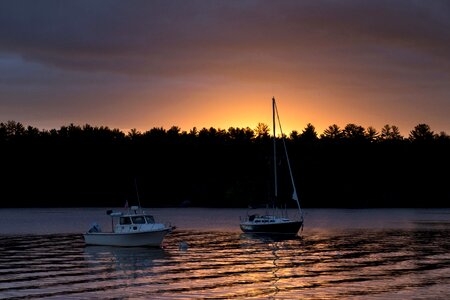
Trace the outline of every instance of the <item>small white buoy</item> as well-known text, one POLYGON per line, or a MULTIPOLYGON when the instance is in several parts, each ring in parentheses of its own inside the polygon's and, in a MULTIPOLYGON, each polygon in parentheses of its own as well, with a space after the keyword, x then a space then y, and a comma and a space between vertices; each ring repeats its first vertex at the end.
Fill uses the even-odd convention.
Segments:
POLYGON ((188 244, 185 242, 183 241, 179 243, 179 250, 186 251, 188 248, 188 244))

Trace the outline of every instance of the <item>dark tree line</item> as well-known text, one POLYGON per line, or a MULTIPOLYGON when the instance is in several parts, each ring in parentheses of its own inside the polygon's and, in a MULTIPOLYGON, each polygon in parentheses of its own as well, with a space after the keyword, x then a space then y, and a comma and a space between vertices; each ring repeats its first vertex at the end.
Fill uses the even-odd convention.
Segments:
MULTIPOLYGON (((42 130, 13 121, 0 123, 0 156, 1 162, 0 207, 19 207, 122 206, 125 202, 136 203, 138 194, 142 205, 148 207, 165 206, 243 207, 260 205, 272 200, 272 142, 268 125, 260 123, 255 129, 232 127, 226 130, 212 128, 192 129, 188 132, 174 126, 169 129, 153 128, 145 132, 133 130, 127 133, 106 127, 80 126, 71 124, 58 129, 42 130)), ((427 124, 419 124, 411 130, 408 137, 403 137, 396 126, 386 125, 378 132, 375 128, 349 124, 342 128, 332 124, 320 136, 310 123, 301 132, 293 131, 285 138, 302 207, 448 207, 450 198, 450 138, 444 131, 436 135, 427 124)), ((288 181, 285 163, 281 160, 277 162, 281 174, 279 198, 291 207, 295 204, 289 200, 291 190, 282 184, 288 181)))

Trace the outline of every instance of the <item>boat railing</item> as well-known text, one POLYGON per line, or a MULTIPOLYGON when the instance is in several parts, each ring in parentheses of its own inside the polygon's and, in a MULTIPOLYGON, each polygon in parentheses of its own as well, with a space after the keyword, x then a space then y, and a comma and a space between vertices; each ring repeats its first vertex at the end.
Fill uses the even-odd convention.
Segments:
POLYGON ((100 225, 96 223, 94 223, 90 226, 92 227, 88 230, 88 233, 98 233, 102 231, 100 225))
POLYGON ((173 230, 177 227, 175 226, 174 226, 170 223, 172 222, 165 222, 163 223, 165 227, 170 228, 172 230, 173 230))

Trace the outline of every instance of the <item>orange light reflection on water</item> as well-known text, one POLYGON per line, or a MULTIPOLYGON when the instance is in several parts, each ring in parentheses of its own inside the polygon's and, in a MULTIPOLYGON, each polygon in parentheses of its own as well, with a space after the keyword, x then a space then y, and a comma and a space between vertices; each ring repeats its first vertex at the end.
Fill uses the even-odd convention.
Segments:
MULTIPOLYGON (((395 299, 408 298, 425 283, 444 282, 449 268, 440 269, 438 264, 450 260, 450 254, 440 247, 430 247, 428 251, 414 249, 423 245, 433 244, 439 236, 432 232, 428 235, 419 236, 403 232, 399 234, 380 230, 343 232, 322 230, 293 239, 271 240, 266 237, 262 238, 231 232, 200 232, 178 231, 169 235, 164 248, 157 251, 146 249, 137 250, 123 249, 118 252, 104 249, 98 252, 86 252, 88 261, 94 264, 98 270, 109 269, 110 279, 119 281, 128 292, 136 293, 137 298, 152 294, 152 298, 176 298, 265 299, 269 298, 280 299, 329 299, 374 296, 380 295, 395 299), (177 247, 181 240, 190 246, 186 251, 181 251, 177 247)), ((110 289, 111 285, 104 281, 105 288, 110 289)))

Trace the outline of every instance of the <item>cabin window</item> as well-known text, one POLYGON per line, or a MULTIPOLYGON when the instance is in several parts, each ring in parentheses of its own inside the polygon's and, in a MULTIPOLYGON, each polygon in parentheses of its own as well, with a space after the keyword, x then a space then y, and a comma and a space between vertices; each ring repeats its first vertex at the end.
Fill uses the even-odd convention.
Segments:
POLYGON ((128 217, 121 217, 119 221, 121 225, 126 225, 131 224, 131 219, 128 217))
POLYGON ((154 216, 145 216, 145 217, 147 221, 147 223, 151 224, 155 223, 155 221, 153 217, 154 216))
POLYGON ((145 224, 145 218, 142 216, 136 216, 132 217, 133 224, 145 224))

